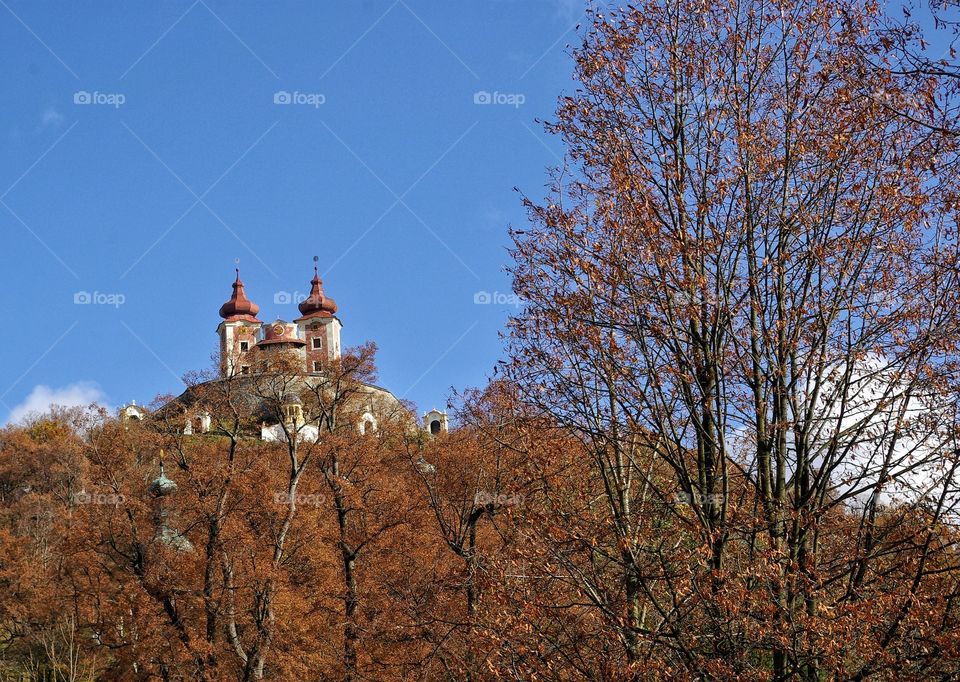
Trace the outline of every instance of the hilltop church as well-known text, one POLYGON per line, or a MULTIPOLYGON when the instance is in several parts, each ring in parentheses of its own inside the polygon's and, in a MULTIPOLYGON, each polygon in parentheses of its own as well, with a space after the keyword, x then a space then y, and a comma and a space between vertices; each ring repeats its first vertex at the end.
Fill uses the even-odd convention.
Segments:
MULTIPOLYGON (((257 374, 268 366, 272 357, 282 354, 287 358, 294 357, 302 369, 304 381, 309 382, 311 377, 320 377, 326 363, 340 358, 342 325, 337 315, 337 303, 325 293, 315 265, 309 296, 298 304, 299 315, 290 322, 280 319, 267 324, 258 318, 260 307, 247 297, 238 269, 230 297, 219 309, 220 322, 216 329, 219 338, 220 376, 209 384, 227 379, 254 380, 257 374)), ((362 433, 378 427, 378 415, 398 413, 404 409, 398 399, 386 388, 364 383, 361 398, 365 408, 356 427, 362 433)), ((191 387, 160 410, 179 409, 184 413, 184 434, 207 432, 211 427, 211 416, 197 396, 196 387, 191 387)), ((431 434, 447 432, 448 424, 446 413, 435 409, 423 415, 423 428, 431 434)), ((260 438, 270 441, 283 440, 285 431, 281 424, 264 420, 260 429, 260 438)), ((134 402, 119 409, 121 419, 142 419, 148 416, 146 410, 134 402)), ((313 440, 320 437, 316 426, 305 424, 299 427, 300 437, 313 440)), ((297 401, 294 397, 289 407, 289 417, 296 421, 297 401)))

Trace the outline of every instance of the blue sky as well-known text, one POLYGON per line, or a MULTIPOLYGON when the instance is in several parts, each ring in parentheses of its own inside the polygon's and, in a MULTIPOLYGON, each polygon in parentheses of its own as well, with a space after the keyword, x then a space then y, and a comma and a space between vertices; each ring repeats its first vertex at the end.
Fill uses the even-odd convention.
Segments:
POLYGON ((545 167, 557 164, 562 147, 534 119, 551 117, 558 95, 572 88, 569 52, 584 5, 574 0, 259 2, 215 0, 161 0, 143 3, 0 0, 0 62, 5 66, 0 111, 0 290, 9 326, 0 370, 0 423, 49 402, 98 399, 112 406, 182 390, 179 375, 210 366, 220 305, 229 297, 236 257, 249 296, 260 305, 263 321, 297 316, 285 297, 307 292, 316 254, 327 293, 339 303, 345 346, 373 339, 379 346, 380 383, 426 410, 443 404, 451 389, 482 384, 502 352, 498 336, 512 307, 506 265, 507 227, 525 222, 516 187, 535 198, 544 194, 545 167), (479 291, 500 294, 484 305, 474 302, 479 291), (78 292, 89 292, 93 303, 74 303, 78 292))

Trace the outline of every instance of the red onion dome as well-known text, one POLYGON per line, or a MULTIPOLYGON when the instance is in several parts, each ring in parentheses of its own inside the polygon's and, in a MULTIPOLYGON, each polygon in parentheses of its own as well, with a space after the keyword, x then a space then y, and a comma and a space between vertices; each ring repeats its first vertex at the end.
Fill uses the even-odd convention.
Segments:
POLYGON ((253 322, 261 322, 255 317, 259 310, 259 306, 247 298, 244 289, 244 285, 239 276, 239 269, 237 269, 236 281, 233 284, 233 292, 231 298, 220 307, 219 315, 226 320, 230 321, 239 320, 245 320, 253 322))
POLYGON ((314 277, 311 281, 311 292, 309 296, 298 305, 299 309, 303 317, 301 319, 309 317, 328 317, 333 315, 337 310, 337 306, 334 300, 323 293, 322 284, 315 267, 315 273, 314 277))

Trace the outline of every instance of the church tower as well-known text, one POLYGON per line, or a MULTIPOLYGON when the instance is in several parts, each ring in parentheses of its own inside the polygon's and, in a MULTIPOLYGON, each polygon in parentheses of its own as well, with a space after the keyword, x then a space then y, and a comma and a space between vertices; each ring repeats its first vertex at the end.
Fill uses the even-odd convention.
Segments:
POLYGON ((219 313, 223 320, 216 329, 220 339, 221 371, 224 376, 231 376, 237 374, 246 374, 252 372, 252 361, 249 355, 257 341, 257 335, 262 323, 256 316, 260 307, 248 299, 237 268, 236 280, 233 284, 233 292, 231 298, 221 306, 219 313))
POLYGON ((161 448, 159 464, 159 476, 150 483, 148 490, 154 500, 154 520, 157 527, 155 540, 170 547, 179 552, 188 552, 192 550, 193 546, 186 536, 170 525, 171 503, 170 497, 177 492, 177 485, 174 481, 167 477, 164 470, 163 453, 161 448))
POLYGON ((340 359, 340 337, 341 323, 335 315, 337 308, 336 302, 325 294, 315 265, 315 273, 311 283, 311 291, 309 296, 298 305, 302 316, 294 321, 298 329, 298 336, 305 341, 306 366, 307 372, 319 372, 328 361, 340 359))

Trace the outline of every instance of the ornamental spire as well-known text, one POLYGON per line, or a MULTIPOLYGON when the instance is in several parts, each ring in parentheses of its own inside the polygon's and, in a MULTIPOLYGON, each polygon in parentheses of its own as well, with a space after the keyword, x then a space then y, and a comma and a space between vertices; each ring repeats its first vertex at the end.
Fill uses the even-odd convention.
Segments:
POLYGON ((255 318, 259 310, 259 306, 248 299, 244 290, 244 285, 240 278, 239 271, 239 266, 236 269, 236 278, 233 284, 233 292, 230 299, 222 305, 219 311, 219 315, 226 320, 230 321, 239 320, 246 320, 254 322, 260 322, 255 318))
POLYGON ((303 318, 314 317, 329 317, 336 313, 337 309, 337 305, 333 299, 325 295, 322 286, 322 281, 319 277, 317 263, 319 259, 314 255, 314 276, 311 282, 311 291, 309 296, 303 301, 298 306, 303 318))

